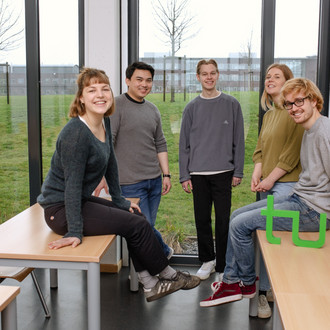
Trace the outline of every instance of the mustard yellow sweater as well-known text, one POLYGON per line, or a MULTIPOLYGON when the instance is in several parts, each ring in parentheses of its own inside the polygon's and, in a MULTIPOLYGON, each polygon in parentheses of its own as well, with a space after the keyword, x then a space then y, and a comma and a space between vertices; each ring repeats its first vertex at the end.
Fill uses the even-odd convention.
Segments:
POLYGON ((262 177, 266 178, 276 166, 288 172, 277 181, 281 182, 291 182, 298 181, 298 178, 301 171, 300 158, 300 150, 302 138, 305 129, 295 123, 286 110, 274 107, 264 115, 262 126, 255 151, 254 150, 253 159, 254 163, 262 163, 262 177))

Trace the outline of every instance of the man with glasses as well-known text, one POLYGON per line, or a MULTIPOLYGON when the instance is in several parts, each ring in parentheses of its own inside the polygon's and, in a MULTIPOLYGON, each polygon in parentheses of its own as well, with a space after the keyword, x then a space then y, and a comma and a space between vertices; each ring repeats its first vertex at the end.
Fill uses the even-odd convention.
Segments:
MULTIPOLYGON (((321 212, 326 214, 327 220, 326 228, 330 229, 330 119, 320 114, 323 106, 323 99, 321 93, 314 83, 306 79, 298 78, 287 81, 281 91, 282 104, 294 121, 302 126, 305 130, 302 142, 300 155, 302 170, 299 179, 294 188, 291 195, 274 199, 274 210, 300 211, 299 231, 319 231, 319 221, 321 212)), ((255 283, 256 279, 254 260, 254 250, 252 234, 257 229, 266 230, 266 216, 261 216, 261 210, 266 208, 268 200, 262 200, 233 211, 231 218, 228 239, 226 258, 226 265, 222 282, 215 282, 211 285, 213 293, 210 297, 200 302, 200 306, 205 307, 213 306, 246 298, 252 298, 256 293, 255 283)), ((273 224, 273 230, 292 231, 292 221, 285 217, 275 217, 273 224)))

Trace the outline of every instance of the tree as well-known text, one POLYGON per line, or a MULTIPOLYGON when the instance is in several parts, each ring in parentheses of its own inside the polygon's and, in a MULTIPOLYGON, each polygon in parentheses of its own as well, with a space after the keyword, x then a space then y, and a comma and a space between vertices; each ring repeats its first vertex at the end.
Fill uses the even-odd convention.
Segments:
POLYGON ((188 34, 189 29, 195 24, 195 17, 190 15, 188 11, 190 7, 190 0, 155 0, 153 4, 154 13, 159 30, 165 37, 164 43, 170 46, 171 52, 171 102, 175 102, 175 84, 174 80, 175 60, 175 55, 180 49, 183 42, 195 36, 197 32, 190 34, 188 34))
POLYGON ((20 15, 16 15, 13 10, 8 4, 5 0, 0 0, 0 52, 5 51, 10 51, 18 48, 23 37, 22 35, 24 28, 20 29, 19 24, 20 15))
POLYGON ((245 46, 245 50, 240 54, 242 58, 246 58, 247 60, 248 69, 247 73, 248 77, 248 91, 254 90, 253 89, 253 80, 252 61, 253 55, 252 50, 253 46, 252 44, 253 34, 253 30, 251 30, 250 37, 247 41, 245 46))

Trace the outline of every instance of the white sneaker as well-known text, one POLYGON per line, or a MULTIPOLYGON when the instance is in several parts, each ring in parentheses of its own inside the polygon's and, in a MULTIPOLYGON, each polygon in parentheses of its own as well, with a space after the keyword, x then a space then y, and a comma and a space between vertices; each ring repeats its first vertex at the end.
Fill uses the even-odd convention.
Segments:
POLYGON ((270 318, 272 314, 272 312, 267 300, 266 296, 264 295, 260 295, 258 301, 258 318, 270 318))
POLYGON ((168 255, 167 254, 167 259, 170 260, 174 253, 174 249, 170 247, 169 246, 170 251, 168 255))
POLYGON ((213 261, 205 262, 204 262, 199 270, 197 271, 196 276, 198 276, 201 280, 205 280, 205 279, 209 278, 210 274, 214 272, 215 272, 215 260, 211 260, 213 261))
POLYGON ((270 302, 274 302, 274 299, 272 289, 269 289, 266 294, 267 301, 270 302))

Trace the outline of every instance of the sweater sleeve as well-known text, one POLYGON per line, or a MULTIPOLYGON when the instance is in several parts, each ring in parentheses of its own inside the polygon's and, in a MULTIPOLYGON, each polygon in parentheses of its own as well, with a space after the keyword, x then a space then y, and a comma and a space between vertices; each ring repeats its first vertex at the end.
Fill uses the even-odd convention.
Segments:
POLYGON ((262 163, 262 149, 261 138, 263 131, 265 125, 267 120, 267 113, 266 113, 263 118, 263 124, 262 124, 260 132, 258 138, 256 147, 252 157, 252 159, 255 164, 258 163, 262 163))
POLYGON ((243 178, 244 162, 245 149, 244 130, 244 122, 241 107, 238 101, 237 101, 235 109, 235 122, 234 126, 233 147, 234 171, 233 176, 243 178))
POLYGON ((107 167, 105 175, 106 180, 109 188, 109 192, 111 196, 112 200, 116 206, 122 209, 129 210, 131 203, 122 196, 121 189, 119 182, 119 178, 117 162, 114 150, 110 125, 110 119, 105 121, 106 125, 106 128, 109 133, 110 156, 107 167))
POLYGON ((163 131, 162 127, 161 116, 157 108, 157 125, 155 133, 155 145, 157 153, 163 152, 167 152, 167 144, 163 131))
POLYGON ((286 131, 290 134, 288 134, 286 142, 282 149, 282 150, 279 156, 279 160, 277 166, 282 169, 289 173, 297 166, 300 160, 300 151, 302 138, 304 131, 303 127, 297 124, 290 118, 287 122, 286 131))
POLYGON ((190 133, 192 121, 189 111, 189 104, 188 104, 185 109, 182 116, 182 120, 180 133, 179 146, 179 163, 180 177, 180 181, 181 183, 190 179, 189 166, 190 144, 190 133))
POLYGON ((81 130, 73 131, 71 130, 64 133, 61 138, 57 143, 57 150, 60 154, 60 160, 63 165, 65 186, 64 197, 65 209, 68 226, 68 231, 63 237, 76 237, 82 240, 83 232, 83 221, 81 213, 81 206, 83 183, 86 165, 88 157, 88 142, 85 135, 81 134, 81 130))

